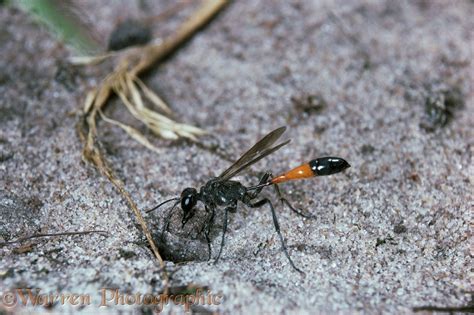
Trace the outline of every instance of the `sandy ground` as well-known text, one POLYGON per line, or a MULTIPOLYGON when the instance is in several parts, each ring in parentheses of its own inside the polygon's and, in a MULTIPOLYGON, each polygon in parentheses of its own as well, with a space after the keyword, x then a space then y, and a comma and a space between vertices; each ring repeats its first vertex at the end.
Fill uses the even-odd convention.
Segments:
MULTIPOLYGON (((334 155, 347 159, 352 167, 342 174, 285 184, 281 187, 291 201, 318 217, 309 221, 278 205, 278 216, 291 256, 304 275, 294 272, 283 254, 267 208, 251 209, 241 206, 231 217, 223 254, 218 264, 208 263, 206 243, 179 234, 179 211, 175 215, 168 237, 179 242, 167 244, 173 286, 193 284, 209 288, 214 296, 224 295, 217 306, 192 307, 195 312, 218 311, 225 314, 275 313, 409 313, 422 306, 472 307, 470 232, 474 172, 472 160, 473 140, 472 39, 474 4, 468 1, 247 1, 231 3, 207 28, 144 79, 170 104, 179 120, 205 128, 212 135, 202 138, 203 143, 216 149, 221 155, 186 141, 170 142, 148 135, 161 153, 149 151, 112 125, 101 123, 98 128, 109 160, 141 209, 146 209, 167 198, 177 196, 184 187, 202 185, 266 133, 284 124, 289 127, 283 138, 293 141, 237 179, 248 185, 256 184, 259 171, 271 170, 276 174, 317 156, 334 155), (176 253, 195 260, 180 263, 176 253)), ((121 293, 157 293, 161 290, 160 270, 132 213, 112 185, 81 159, 81 146, 75 127, 86 88, 102 77, 66 64, 65 60, 71 53, 21 11, 2 6, 0 10, 0 242, 35 233, 103 229, 110 235, 88 235, 42 239, 0 248, 0 312, 77 312, 88 314, 122 311, 150 313, 150 308, 137 305, 99 307, 102 288, 118 288, 121 293), (7 293, 16 288, 41 288, 41 293, 90 294, 93 306, 23 307, 17 293, 17 307, 7 308, 7 293)), ((85 3, 101 35, 107 34, 119 20, 127 17, 120 1, 95 8, 93 0, 85 3)), ((157 13, 172 2, 144 2, 129 9, 131 17, 157 13)), ((144 130, 116 100, 111 102, 107 113, 144 130)), ((160 25, 158 34, 168 34, 192 10, 188 9, 160 25)), ((166 209, 145 217, 157 235, 166 209)), ((213 254, 219 246, 221 222, 213 230, 213 254)), ((164 310, 183 313, 184 308, 178 305, 164 310)), ((269 189, 262 194, 274 199, 276 195, 269 189)))

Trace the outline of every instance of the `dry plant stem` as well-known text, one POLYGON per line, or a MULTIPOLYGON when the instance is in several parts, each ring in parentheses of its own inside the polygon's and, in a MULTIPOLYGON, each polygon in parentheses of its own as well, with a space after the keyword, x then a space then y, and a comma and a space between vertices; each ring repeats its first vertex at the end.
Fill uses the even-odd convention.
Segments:
MULTIPOLYGON (((84 130, 80 128, 79 133, 82 140, 86 142, 86 145, 83 152, 83 157, 97 167, 101 173, 109 179, 118 190, 121 195, 125 198, 129 206, 134 213, 140 225, 155 256, 159 262, 161 270, 163 271, 163 282, 166 292, 168 289, 169 277, 166 270, 166 266, 162 258, 143 217, 136 204, 129 193, 125 190, 123 182, 117 178, 100 151, 100 149, 96 147, 95 143, 96 133, 97 133, 96 129, 95 120, 90 122, 91 115, 87 119, 89 120, 88 124, 90 129, 86 139, 85 138, 84 130)), ((92 110, 97 111, 97 108, 92 110)))
MULTIPOLYGON (((97 132, 95 122, 96 121, 91 119, 92 115, 87 118, 88 121, 89 131, 86 139, 84 139, 86 143, 83 154, 84 158, 95 165, 100 171, 104 175, 110 180, 119 191, 120 193, 126 200, 136 217, 142 228, 154 254, 158 260, 162 268, 166 267, 162 259, 150 233, 145 221, 139 210, 129 193, 125 189, 122 181, 116 177, 114 173, 106 161, 99 149, 95 144, 95 140, 97 132)), ((84 137, 83 130, 79 129, 81 137, 82 139, 84 137)))
POLYGON ((202 27, 218 12, 229 2, 225 0, 205 0, 199 10, 191 17, 178 29, 174 35, 164 40, 162 43, 146 47, 145 50, 140 58, 140 62, 136 66, 132 68, 131 73, 133 75, 137 75, 141 72, 147 69, 152 65, 173 51, 177 47, 193 35, 196 31, 202 27))
MULTIPOLYGON (((83 158, 96 166, 99 171, 111 181, 125 199, 134 213, 163 272, 165 292, 168 291, 169 276, 166 270, 164 261, 161 256, 143 217, 129 193, 125 190, 123 182, 116 176, 99 148, 100 144, 97 137, 96 117, 101 114, 101 110, 113 92, 117 93, 123 100, 127 97, 124 91, 120 92, 120 83, 127 78, 136 78, 138 74, 147 69, 173 51, 187 39, 191 37, 197 30, 203 26, 228 2, 224 0, 205 0, 198 11, 185 22, 178 30, 175 34, 166 39, 159 45, 146 46, 141 49, 135 49, 129 54, 125 55, 123 59, 119 62, 115 71, 108 76, 103 82, 101 86, 89 92, 86 98, 85 105, 85 114, 82 121, 78 126, 80 138, 85 144, 83 151, 83 158), (129 70, 129 64, 136 64, 129 70)), ((138 81, 139 86, 141 81, 138 81)))
POLYGON ((43 233, 35 234, 23 237, 17 239, 12 241, 0 242, 0 247, 7 245, 18 243, 35 238, 45 237, 64 236, 79 235, 83 235, 95 233, 102 233, 107 234, 107 231, 101 230, 92 230, 88 231, 69 232, 53 233, 43 233))

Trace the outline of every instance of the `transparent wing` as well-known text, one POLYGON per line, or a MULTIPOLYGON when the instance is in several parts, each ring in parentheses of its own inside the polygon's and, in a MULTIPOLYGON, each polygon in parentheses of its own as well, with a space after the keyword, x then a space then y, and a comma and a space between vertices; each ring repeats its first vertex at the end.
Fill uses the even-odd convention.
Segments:
POLYGON ((233 177, 246 168, 268 155, 274 152, 291 141, 289 140, 276 146, 272 148, 271 147, 281 136, 285 131, 287 127, 280 127, 271 132, 259 141, 245 153, 233 164, 221 174, 218 177, 223 180, 227 180, 233 177))
POLYGON ((243 170, 267 156, 276 151, 282 147, 290 142, 292 140, 288 140, 272 148, 270 148, 262 152, 252 160, 242 165, 238 168, 231 172, 225 175, 225 177, 220 177, 221 179, 226 180, 227 180, 235 176, 243 170))

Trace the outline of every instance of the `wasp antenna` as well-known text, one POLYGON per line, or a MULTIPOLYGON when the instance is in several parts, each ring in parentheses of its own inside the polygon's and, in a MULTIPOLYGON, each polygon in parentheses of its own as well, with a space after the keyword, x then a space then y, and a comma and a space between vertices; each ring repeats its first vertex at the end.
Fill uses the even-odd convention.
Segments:
POLYGON ((179 197, 174 197, 176 198, 172 198, 165 201, 159 204, 153 208, 146 211, 146 213, 152 212, 153 211, 157 209, 163 205, 169 202, 177 200, 181 200, 180 199, 179 197))

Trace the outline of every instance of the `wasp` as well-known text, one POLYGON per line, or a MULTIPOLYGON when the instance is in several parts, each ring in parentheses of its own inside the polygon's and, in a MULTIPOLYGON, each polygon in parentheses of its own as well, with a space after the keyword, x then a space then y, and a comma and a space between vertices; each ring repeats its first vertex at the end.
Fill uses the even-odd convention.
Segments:
POLYGON ((261 191, 268 186, 274 186, 280 200, 292 210, 303 217, 312 218, 313 216, 305 214, 291 205, 289 201, 282 197, 278 184, 293 180, 336 174, 350 167, 349 163, 340 157, 323 157, 314 159, 273 178, 272 172, 265 172, 256 186, 246 186, 233 178, 252 165, 288 144, 291 139, 274 146, 273 145, 282 135, 287 128, 283 126, 272 131, 260 140, 246 152, 240 158, 217 177, 212 178, 198 189, 190 187, 184 189, 180 196, 166 200, 147 212, 154 211, 166 203, 175 201, 168 215, 163 232, 168 229, 169 221, 173 210, 179 203, 182 211, 182 228, 196 214, 198 201, 203 204, 208 214, 204 230, 209 250, 209 258, 211 258, 211 243, 209 235, 214 219, 216 211, 224 211, 222 237, 219 252, 215 260, 216 264, 221 255, 224 245, 228 222, 228 213, 236 213, 239 202, 251 208, 257 208, 268 206, 271 212, 274 226, 280 240, 282 249, 290 264, 295 270, 302 273, 295 265, 288 252, 272 201, 266 197, 259 198, 261 191))

